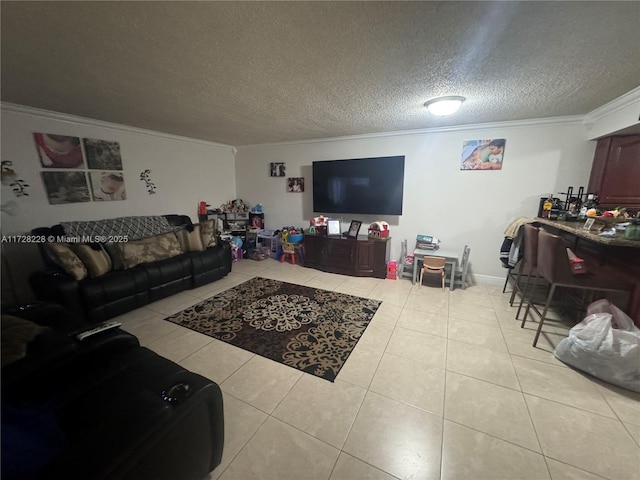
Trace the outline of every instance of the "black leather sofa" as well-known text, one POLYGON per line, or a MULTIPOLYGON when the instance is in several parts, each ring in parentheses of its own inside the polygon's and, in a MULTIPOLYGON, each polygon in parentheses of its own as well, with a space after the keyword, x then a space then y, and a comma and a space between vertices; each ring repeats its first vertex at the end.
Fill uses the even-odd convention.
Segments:
MULTIPOLYGON (((99 277, 76 280, 53 262, 45 249, 41 248, 46 269, 32 273, 29 278, 29 282, 38 300, 45 302, 54 302, 62 305, 72 314, 89 324, 98 323, 117 316, 187 289, 195 288, 222 278, 230 272, 232 262, 230 245, 225 242, 217 242, 217 246, 208 248, 203 251, 194 251, 183 253, 174 257, 151 263, 144 263, 129 269, 111 271, 99 277)), ((64 236, 64 231, 60 225, 33 229, 32 235, 42 238, 64 236)), ((170 224, 188 229, 192 224, 190 217, 183 215, 165 215, 170 224)))
MULTIPOLYGON (((222 394, 217 384, 199 375, 193 373, 139 345, 135 337, 119 329, 102 332, 80 342, 72 335, 49 328, 39 332, 26 344, 26 355, 8 363, 3 351, 2 384, 2 480, 53 480, 73 478, 87 480, 176 480, 201 480, 221 462, 224 439, 224 422, 222 394)), ((59 305, 41 305, 17 313, 22 317, 37 319, 46 324, 64 326, 67 331, 74 332, 74 323, 59 305)), ((3 350, 11 340, 25 341, 14 325, 16 320, 2 316, 3 350)))

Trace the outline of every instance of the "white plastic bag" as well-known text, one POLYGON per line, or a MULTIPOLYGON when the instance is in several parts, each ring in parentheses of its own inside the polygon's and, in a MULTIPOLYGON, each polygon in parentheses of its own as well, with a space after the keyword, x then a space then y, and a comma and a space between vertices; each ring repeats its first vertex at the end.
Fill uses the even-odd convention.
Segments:
POLYGON ((625 313, 607 300, 599 300, 588 306, 587 316, 578 324, 571 329, 568 337, 562 340, 554 350, 554 355, 561 361, 607 382, 640 393, 640 330, 625 313))

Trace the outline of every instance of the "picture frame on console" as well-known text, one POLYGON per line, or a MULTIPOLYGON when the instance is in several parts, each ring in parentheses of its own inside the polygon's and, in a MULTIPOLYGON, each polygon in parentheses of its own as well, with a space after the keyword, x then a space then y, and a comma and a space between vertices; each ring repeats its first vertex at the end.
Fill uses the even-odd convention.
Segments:
POLYGON ((360 229, 362 224, 362 221, 356 220, 352 220, 349 229, 347 233, 347 237, 350 238, 357 238, 360 229))
POLYGON ((338 220, 328 220, 328 235, 339 235, 341 234, 340 229, 340 221, 338 220))

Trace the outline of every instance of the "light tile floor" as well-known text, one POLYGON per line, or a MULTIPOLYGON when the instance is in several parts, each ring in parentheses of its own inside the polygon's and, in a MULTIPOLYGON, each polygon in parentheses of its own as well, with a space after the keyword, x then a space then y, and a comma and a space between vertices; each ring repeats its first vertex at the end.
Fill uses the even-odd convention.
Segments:
POLYGON ((207 478, 224 480, 277 479, 355 480, 360 479, 554 479, 640 479, 640 396, 581 374, 556 360, 551 351, 571 326, 549 324, 535 349, 531 345, 536 324, 529 321, 523 330, 499 283, 443 292, 440 288, 414 285, 408 280, 384 280, 341 276, 280 262, 244 260, 234 264, 232 274, 217 282, 179 294, 120 317, 124 328, 139 337, 141 344, 220 384, 225 402, 225 446, 222 464, 207 478), (168 315, 256 276, 260 276, 383 300, 382 305, 333 384, 163 320, 168 315))

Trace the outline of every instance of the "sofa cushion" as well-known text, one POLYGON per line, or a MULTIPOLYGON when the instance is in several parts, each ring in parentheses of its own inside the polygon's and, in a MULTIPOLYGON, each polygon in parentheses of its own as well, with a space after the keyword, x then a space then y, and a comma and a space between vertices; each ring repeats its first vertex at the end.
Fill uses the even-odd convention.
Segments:
POLYGON ((120 250, 124 267, 127 269, 143 263, 150 263, 173 257, 182 253, 181 247, 174 232, 170 232, 138 240, 122 243, 117 245, 120 250))
POLYGON ((201 233, 201 224, 195 224, 192 231, 189 231, 186 229, 179 230, 175 232, 176 236, 182 247, 183 252, 203 251, 205 248, 202 240, 201 233))
POLYGON ((200 225, 202 242, 205 248, 216 246, 217 242, 216 236, 216 232, 214 226, 214 220, 208 220, 195 225, 200 225))
POLYGON ((94 246, 83 244, 71 245, 71 248, 81 260, 85 266, 91 279, 102 275, 112 270, 112 262, 110 257, 100 244, 94 244, 94 246))
POLYGON ((67 243, 51 243, 45 245, 55 263, 76 280, 81 280, 87 277, 88 273, 84 264, 78 256, 73 251, 67 243))

